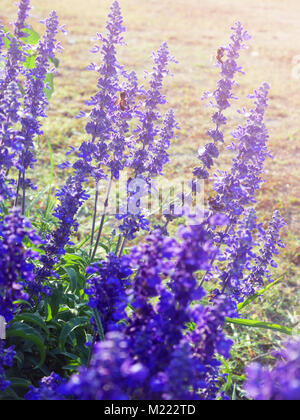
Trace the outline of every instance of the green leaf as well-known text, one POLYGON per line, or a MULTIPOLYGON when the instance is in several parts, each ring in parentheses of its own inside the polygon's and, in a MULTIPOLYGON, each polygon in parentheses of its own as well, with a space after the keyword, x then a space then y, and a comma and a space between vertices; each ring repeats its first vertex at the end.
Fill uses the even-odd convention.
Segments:
POLYGON ((26 313, 21 313, 20 315, 16 315, 14 318, 14 321, 18 322, 19 321, 26 321, 24 322, 35 324, 33 325, 40 327, 44 332, 45 330, 46 335, 49 336, 49 330, 45 322, 40 316, 36 314, 26 313))
POLYGON ((26 58, 23 64, 23 66, 27 69, 31 69, 35 68, 35 64, 36 56, 32 54, 27 57, 26 58))
POLYGON ((21 378, 9 378, 6 380, 10 381, 12 387, 19 388, 24 388, 26 389, 33 384, 31 382, 25 379, 21 378))
POLYGON ((65 345, 67 340, 71 333, 77 329, 77 328, 82 327, 88 324, 89 324, 90 320, 88 317, 77 317, 66 323, 62 329, 59 339, 59 346, 62 351, 65 351, 65 345))
POLYGON ((20 299, 15 301, 14 300, 13 304, 20 305, 24 305, 30 307, 28 308, 32 308, 32 305, 27 301, 20 299))
POLYGON ((232 324, 249 327, 252 328, 256 328, 272 330, 285 334, 290 335, 298 334, 300 333, 296 332, 289 328, 284 326, 267 322, 259 321, 244 319, 235 319, 227 318, 225 319, 226 323, 232 324))
POLYGON ((62 285, 58 285, 54 288, 53 286, 51 295, 49 298, 49 302, 51 309, 52 317, 56 317, 57 313, 58 314, 60 307, 60 306, 63 302, 63 296, 64 292, 63 287, 62 285))
POLYGON ((52 314, 51 307, 49 303, 47 302, 46 301, 47 316, 46 321, 47 323, 51 321, 53 319, 52 314))
POLYGON ((226 394, 229 390, 231 386, 232 380, 232 376, 230 368, 228 363, 227 363, 225 358, 219 355, 218 354, 217 359, 221 361, 224 367, 224 369, 227 375, 227 380, 225 386, 224 391, 226 394))
POLYGON ((4 37, 3 40, 5 48, 8 49, 10 45, 11 41, 11 35, 9 30, 5 27, 2 28, 2 29, 4 33, 5 33, 9 36, 8 37, 4 37))
POLYGON ((69 278, 70 283, 70 287, 69 288, 71 292, 75 292, 75 291, 77 288, 77 272, 72 268, 67 266, 63 268, 67 274, 69 278))
POLYGON ((24 323, 19 322, 15 322, 8 328, 7 333, 7 337, 18 337, 22 339, 33 343, 38 349, 40 353, 40 363, 34 368, 36 369, 40 367, 44 362, 46 358, 46 352, 43 338, 39 332, 35 329, 28 325, 24 323))
POLYGON ((268 285, 262 289, 251 296, 243 302, 237 305, 238 312, 239 311, 240 311, 247 306, 257 299, 258 297, 262 295, 266 292, 271 288, 278 284, 281 279, 280 277, 279 279, 268 285))
POLYGON ((37 45, 40 39, 40 35, 30 26, 28 27, 23 29, 22 32, 28 35, 23 37, 21 39, 22 43, 23 42, 30 45, 37 45))
POLYGON ((44 91, 45 96, 47 97, 48 101, 50 100, 54 92, 54 80, 53 73, 47 73, 47 74, 44 81, 45 86, 44 91))

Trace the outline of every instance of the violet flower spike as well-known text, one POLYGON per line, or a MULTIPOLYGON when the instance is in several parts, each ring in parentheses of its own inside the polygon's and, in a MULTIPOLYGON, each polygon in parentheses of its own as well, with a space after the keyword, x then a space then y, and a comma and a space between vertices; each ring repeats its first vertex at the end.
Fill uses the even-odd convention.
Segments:
POLYGON ((209 130, 207 134, 212 138, 213 142, 199 152, 199 159, 202 163, 202 166, 194 168, 193 174, 200 179, 209 179, 209 170, 213 165, 213 159, 219 156, 218 143, 224 143, 224 135, 220 128, 226 124, 227 120, 223 113, 226 109, 230 107, 230 100, 235 98, 233 97, 232 90, 236 84, 234 77, 237 72, 242 72, 242 68, 238 66, 236 61, 239 57, 239 52, 242 48, 246 48, 244 42, 249 40, 251 38, 243 28, 240 22, 237 22, 232 28, 231 41, 227 48, 222 48, 224 56, 226 51, 226 59, 222 57, 218 62, 221 69, 220 73, 221 77, 218 83, 218 88, 212 93, 206 92, 204 97, 213 97, 209 104, 217 110, 212 117, 212 121, 215 125, 215 128, 209 130))
POLYGON ((24 32, 25 27, 27 29, 26 20, 29 16, 29 11, 31 10, 30 1, 31 0, 20 0, 19 4, 18 5, 18 16, 17 20, 14 24, 14 36, 17 38, 23 38, 27 36, 29 35, 24 32))

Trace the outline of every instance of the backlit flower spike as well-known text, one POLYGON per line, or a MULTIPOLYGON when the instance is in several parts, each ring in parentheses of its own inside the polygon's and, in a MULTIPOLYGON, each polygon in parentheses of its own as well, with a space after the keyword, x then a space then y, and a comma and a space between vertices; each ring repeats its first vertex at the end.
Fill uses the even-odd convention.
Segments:
POLYGON ((25 22, 26 22, 26 20, 29 16, 29 11, 31 10, 30 1, 31 0, 20 0, 19 4, 18 5, 18 15, 17 20, 14 24, 14 36, 18 38, 23 38, 29 35, 24 32, 24 30, 27 26, 25 22))
POLYGON ((236 231, 224 239, 225 249, 220 255, 218 259, 227 263, 226 268, 223 269, 219 276, 221 290, 215 291, 215 295, 222 294, 226 294, 229 298, 234 300, 238 303, 242 301, 246 298, 254 294, 256 290, 255 284, 250 281, 249 276, 249 269, 253 260, 256 256, 254 250, 258 243, 256 235, 257 231, 260 227, 257 221, 256 211, 252 208, 244 210, 244 215, 237 224, 236 231))
POLYGON ((105 340, 95 345, 91 362, 89 369, 83 367, 79 369, 79 374, 73 375, 68 383, 58 389, 59 395, 73 398, 77 400, 129 400, 135 392, 139 393, 139 389, 142 388, 147 381, 148 369, 136 360, 131 357, 131 349, 126 336, 119 332, 116 331, 108 333, 105 340))
POLYGON ((250 36, 248 34, 243 28, 240 22, 237 22, 232 28, 233 34, 232 32, 231 41, 227 47, 221 47, 218 51, 217 57, 221 78, 218 82, 218 87, 213 93, 207 92, 205 93, 204 97, 211 98, 210 105, 217 110, 212 117, 212 121, 215 125, 215 127, 207 132, 208 136, 214 141, 200 150, 198 158, 202 162, 202 166, 195 168, 193 174, 200 179, 209 179, 209 171, 213 165, 214 159, 218 157, 219 153, 218 148, 218 143, 224 143, 224 136, 221 127, 226 124, 227 120, 223 112, 230 107, 230 100, 235 99, 232 92, 233 89, 236 84, 234 77, 237 72, 242 72, 242 68, 238 66, 236 61, 239 57, 239 51, 243 48, 245 48, 245 41, 249 40, 250 36))
POLYGON ((70 237, 72 233, 77 231, 79 226, 75 216, 82 205, 89 197, 82 185, 82 179, 75 175, 69 177, 66 183, 57 193, 57 197, 59 202, 55 209, 53 214, 58 220, 58 227, 48 236, 46 245, 44 246, 45 254, 41 258, 42 266, 37 271, 37 278, 40 280, 53 276, 53 267, 57 262, 59 257, 65 254, 65 246, 70 243, 70 237))
POLYGON ((45 92, 45 78, 51 67, 49 59, 54 57, 54 53, 56 50, 56 36, 59 31, 59 26, 56 12, 52 11, 49 16, 45 21, 46 33, 40 40, 37 47, 37 56, 35 62, 35 67, 26 73, 24 104, 24 114, 21 120, 22 125, 22 129, 20 134, 23 138, 24 149, 20 155, 18 163, 26 183, 22 182, 22 187, 25 191, 28 187, 35 188, 31 181, 25 177, 26 170, 33 167, 36 161, 34 154, 34 137, 42 134, 41 123, 40 118, 46 118, 46 109, 48 105, 48 101, 45 92))
POLYGON ((287 342, 282 350, 276 354, 273 355, 279 359, 273 368, 264 367, 257 363, 255 363, 249 366, 246 371, 247 377, 247 381, 245 385, 245 390, 248 396, 254 400, 273 401, 300 401, 300 340, 295 338, 289 342, 287 342))
POLYGON ((166 99, 162 92, 164 78, 169 74, 168 65, 176 60, 170 55, 167 43, 163 43, 159 49, 153 55, 154 64, 152 73, 150 74, 149 87, 145 92, 146 100, 145 98, 144 109, 137 114, 139 122, 134 132, 135 141, 139 146, 134 152, 129 164, 135 171, 135 176, 142 175, 149 176, 148 169, 151 169, 151 150, 160 131, 161 127, 162 117, 158 109, 159 105, 162 105, 166 103, 166 99))
MULTIPOLYGON (((56 12, 52 11, 49 16, 45 21, 46 32, 42 39, 39 42, 37 49, 37 56, 34 68, 28 73, 25 87, 24 108, 24 112, 33 119, 40 117, 46 117, 45 112, 48 102, 44 92, 45 85, 44 84, 45 78, 50 68, 49 58, 52 59, 56 50, 56 37, 59 31, 59 27, 58 18, 56 12)), ((37 134, 41 134, 40 125, 39 123, 34 129, 37 134)))
POLYGON ((29 249, 25 249, 23 242, 27 238, 34 244, 39 245, 41 240, 32 229, 30 224, 25 218, 21 216, 19 209, 13 209, 0 223, 0 314, 9 322, 13 317, 16 307, 13 302, 20 299, 28 300, 27 290, 37 295, 44 290, 41 285, 35 283, 35 266, 28 260, 33 259, 39 259, 38 254, 29 249))
POLYGON ((13 348, 14 347, 6 348, 4 346, 4 340, 0 340, 0 392, 4 392, 11 384, 10 381, 6 380, 5 375, 5 370, 7 367, 11 367, 13 364, 13 360, 16 353, 15 352, 13 348))
MULTIPOLYGON (((2 202, 7 199, 14 197, 14 193, 15 194, 13 190, 8 184, 7 180, 6 171, 0 169, 0 202, 2 202)), ((2 206, 0 206, 0 215, 2 212, 3 211, 2 206)))
POLYGON ((265 285, 265 279, 272 283, 272 278, 271 273, 269 267, 273 267, 275 268, 278 266, 274 260, 274 256, 278 255, 278 248, 284 248, 285 246, 280 237, 279 231, 283 228, 286 224, 279 211, 277 209, 273 214, 273 216, 269 223, 268 227, 264 235, 260 235, 263 237, 264 243, 255 259, 251 268, 251 271, 249 276, 252 283, 257 285, 261 287, 265 285))
POLYGON ((123 26, 123 20, 118 2, 114 2, 110 11, 106 28, 108 33, 104 36, 97 33, 97 39, 102 43, 102 47, 97 45, 93 51, 95 53, 101 52, 102 58, 102 64, 98 67, 93 63, 88 69, 96 71, 99 75, 98 84, 97 82, 98 91, 87 103, 92 109, 89 116, 90 120, 86 126, 86 132, 92 136, 92 141, 98 140, 101 143, 109 140, 113 129, 113 125, 116 112, 116 108, 115 104, 118 92, 120 91, 119 80, 123 67, 118 63, 117 56, 116 46, 122 44, 123 39, 121 35, 125 30, 123 26))
POLYGON ((174 139, 175 129, 179 129, 179 125, 177 124, 173 110, 169 110, 166 114, 164 118, 162 127, 159 132, 157 138, 154 142, 149 148, 149 152, 151 156, 148 163, 147 170, 150 175, 150 177, 154 177, 158 175, 162 175, 163 168, 169 161, 169 157, 168 150, 171 144, 171 139, 174 139))
POLYGON ((219 208, 228 215, 231 224, 235 224, 238 218, 243 212, 246 206, 255 203, 255 195, 260 186, 263 181, 262 176, 264 169, 264 163, 266 158, 271 156, 268 150, 267 144, 269 137, 268 131, 264 123, 264 117, 267 105, 268 94, 270 88, 268 84, 264 83, 251 97, 254 101, 255 107, 249 111, 245 124, 237 127, 232 134, 235 141, 230 148, 234 150, 235 154, 230 171, 220 171, 215 175, 214 188, 216 195, 210 202, 210 207, 211 211, 219 208))
POLYGON ((14 159, 16 154, 22 150, 22 145, 18 131, 16 128, 16 124, 20 119, 19 110, 20 112, 20 103, 21 93, 19 87, 16 82, 11 82, 7 87, 0 103, 0 169, 4 169, 8 170, 15 165, 14 159))
POLYGON ((65 399, 61 397, 57 391, 61 387, 65 384, 66 380, 62 379, 59 375, 57 375, 53 371, 49 377, 45 377, 39 381, 39 389, 32 386, 29 387, 29 392, 26 394, 25 399, 30 401, 45 400, 49 401, 54 400, 61 400, 65 399))
POLYGON ((98 311, 102 324, 105 335, 109 331, 123 329, 122 319, 124 322, 128 317, 125 311, 128 304, 128 297, 125 290, 130 284, 129 279, 132 273, 130 266, 130 260, 126 257, 119 258, 113 254, 109 254, 106 260, 96 263, 92 266, 87 268, 87 274, 91 275, 87 281, 87 287, 85 291, 89 299, 88 306, 98 311))
POLYGON ((18 77, 21 71, 21 64, 24 59, 24 55, 17 39, 14 36, 11 40, 9 47, 5 55, 5 64, 3 72, 3 78, 0 78, 0 102, 8 85, 12 82, 18 82, 18 77))

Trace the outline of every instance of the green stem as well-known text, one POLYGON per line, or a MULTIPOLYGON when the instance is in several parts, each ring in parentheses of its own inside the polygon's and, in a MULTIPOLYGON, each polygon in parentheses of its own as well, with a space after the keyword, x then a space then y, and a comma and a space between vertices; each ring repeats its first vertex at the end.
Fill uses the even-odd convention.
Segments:
POLYGON ((101 237, 104 225, 104 223, 108 206, 109 198, 111 190, 113 177, 111 176, 108 187, 107 192, 106 198, 104 203, 103 214, 101 220, 99 229, 95 246, 92 255, 91 259, 94 260, 97 250, 101 237))

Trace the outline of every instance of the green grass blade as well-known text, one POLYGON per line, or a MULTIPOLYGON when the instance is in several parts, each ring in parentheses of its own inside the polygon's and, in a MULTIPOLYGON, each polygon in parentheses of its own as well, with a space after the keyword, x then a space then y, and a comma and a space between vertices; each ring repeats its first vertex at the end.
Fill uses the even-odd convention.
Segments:
POLYGON ((282 277, 280 277, 280 278, 273 282, 274 283, 269 284, 265 287, 251 296, 243 302, 237 305, 238 312, 239 311, 240 311, 247 306, 257 299, 258 297, 262 295, 270 289, 279 283, 282 277))
POLYGON ((265 329, 272 330, 288 335, 292 336, 292 335, 296 334, 300 335, 299 331, 295 331, 290 328, 276 324, 271 323, 267 322, 259 321, 244 319, 237 319, 227 318, 225 319, 226 323, 253 328, 265 329))

